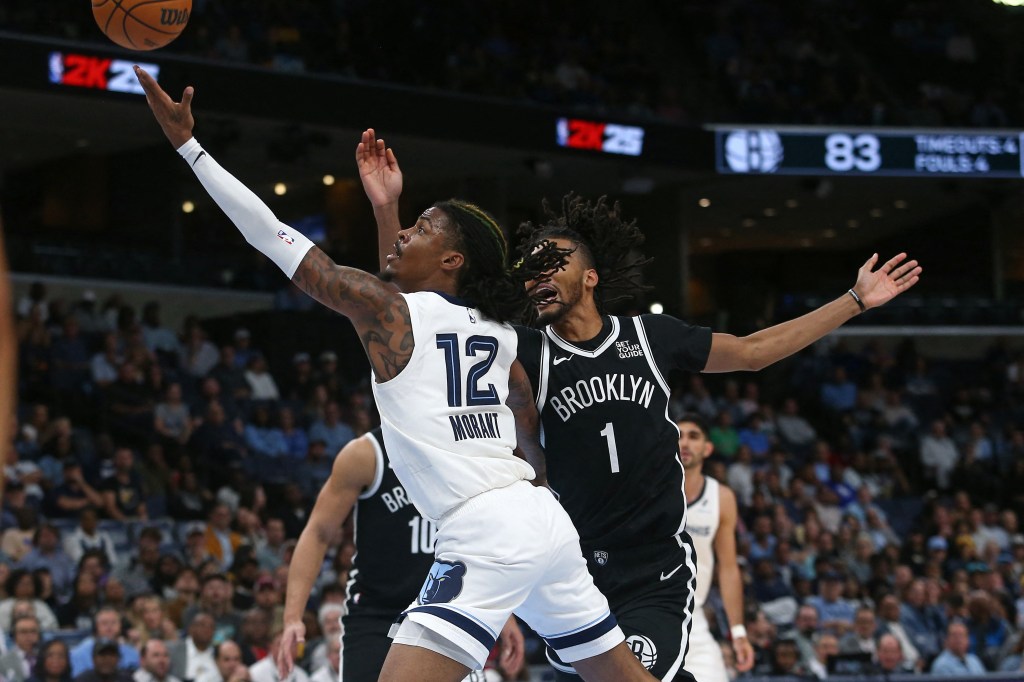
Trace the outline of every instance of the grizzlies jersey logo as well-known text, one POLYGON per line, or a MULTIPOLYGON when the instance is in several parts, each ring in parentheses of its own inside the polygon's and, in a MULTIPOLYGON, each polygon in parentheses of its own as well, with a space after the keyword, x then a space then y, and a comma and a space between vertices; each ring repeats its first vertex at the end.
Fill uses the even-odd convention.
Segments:
POLYGON ((418 603, 422 605, 426 604, 451 602, 462 592, 463 581, 466 571, 466 565, 462 562, 450 562, 435 560, 423 585, 418 598, 418 603))

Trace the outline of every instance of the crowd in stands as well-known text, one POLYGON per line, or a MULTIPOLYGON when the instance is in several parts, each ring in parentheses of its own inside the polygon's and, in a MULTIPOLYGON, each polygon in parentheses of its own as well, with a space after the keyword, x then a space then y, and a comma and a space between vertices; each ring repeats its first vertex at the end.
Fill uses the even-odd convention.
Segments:
MULTIPOLYGON (((952 4, 938 0, 904 2, 812 0, 779 4, 745 0, 651 1, 628 5, 540 2, 524 12, 520 3, 420 3, 404 0, 387 3, 248 0, 196 0, 186 32, 166 50, 214 60, 257 65, 285 72, 308 72, 531 101, 625 115, 689 123, 712 121, 992 127, 1024 124, 1024 97, 1018 70, 1023 55, 1017 36, 1024 16, 1012 9, 989 2, 952 4)), ((104 41, 86 7, 21 0, 9 0, 0 7, 0 27, 20 32, 99 42, 104 41)))
MULTIPOLYGON (((269 373, 259 338, 239 327, 215 344, 193 316, 176 331, 162 325, 159 305, 100 307, 88 290, 74 306, 50 299, 40 283, 17 302, 20 359, 18 428, 8 441, 0 540, 0 627, 8 638, 0 672, 7 682, 75 676, 104 667, 148 671, 137 682, 169 679, 221 681, 263 680, 280 631, 284 591, 292 549, 338 449, 376 423, 375 411, 365 385, 342 377, 336 353, 289 349, 288 369, 269 373)), ((677 378, 670 407, 675 416, 696 412, 709 419, 715 450, 706 471, 734 488, 740 506, 739 551, 747 592, 747 626, 758 657, 754 673, 828 675, 830 670, 940 671, 1024 670, 1024 533, 1019 525, 1024 495, 1024 354, 996 340, 986 356, 966 363, 926 358, 908 340, 892 351, 874 343, 857 350, 821 343, 788 362, 779 381, 730 376, 677 378)), ((335 639, 353 547, 350 531, 340 525, 308 611, 305 671, 325 682, 337 660, 335 639)), ((706 607, 713 630, 725 643, 728 628, 716 588, 706 607)), ((535 662, 543 661, 538 642, 530 639, 535 662)))

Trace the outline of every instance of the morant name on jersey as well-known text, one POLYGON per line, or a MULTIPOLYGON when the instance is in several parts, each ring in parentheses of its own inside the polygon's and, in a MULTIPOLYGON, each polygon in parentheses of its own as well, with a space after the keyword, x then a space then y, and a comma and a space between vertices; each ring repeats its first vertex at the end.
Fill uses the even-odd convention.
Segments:
POLYGON ((460 441, 469 438, 501 438, 498 412, 482 412, 456 415, 448 415, 455 441, 460 441))
POLYGON ((606 374, 593 377, 588 380, 579 380, 573 385, 562 388, 558 393, 547 398, 551 407, 563 422, 567 422, 573 415, 595 404, 611 401, 625 401, 637 403, 648 409, 655 392, 655 385, 645 377, 625 374, 606 374))

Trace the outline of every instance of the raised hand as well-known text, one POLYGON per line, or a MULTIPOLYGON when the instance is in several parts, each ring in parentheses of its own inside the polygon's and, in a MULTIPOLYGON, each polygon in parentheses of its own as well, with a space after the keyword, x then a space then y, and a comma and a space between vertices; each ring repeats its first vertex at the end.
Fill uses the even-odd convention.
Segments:
POLYGON ((916 260, 905 261, 907 253, 900 253, 887 261, 876 270, 874 270, 879 258, 876 252, 858 271, 858 277, 853 288, 860 298, 866 308, 873 308, 884 304, 913 286, 918 282, 922 269, 916 260))
POLYGON ((387 147, 384 140, 376 137, 374 129, 370 128, 363 132, 361 140, 357 146, 355 155, 360 176, 364 189, 374 208, 378 208, 397 203, 402 191, 403 177, 393 150, 387 147))
POLYGON ((194 126, 194 120, 191 110, 191 101, 195 90, 190 86, 185 88, 180 103, 175 103, 150 74, 137 65, 133 68, 137 77, 145 92, 147 101, 157 121, 165 134, 175 149, 179 148, 192 137, 192 130, 194 126))

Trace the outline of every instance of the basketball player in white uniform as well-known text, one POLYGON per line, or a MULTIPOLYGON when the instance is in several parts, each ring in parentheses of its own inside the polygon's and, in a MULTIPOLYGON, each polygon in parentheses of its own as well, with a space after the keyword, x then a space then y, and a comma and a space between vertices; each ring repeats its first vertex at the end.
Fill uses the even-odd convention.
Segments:
MULTIPOLYGON (((456 200, 439 202, 423 212, 413 226, 401 231, 387 260, 386 281, 366 272, 337 265, 305 236, 279 221, 269 207, 217 163, 192 136, 191 88, 186 88, 180 103, 174 102, 145 70, 135 67, 149 104, 165 135, 248 242, 269 258, 300 288, 326 306, 348 317, 360 338, 372 368, 373 388, 393 469, 421 515, 437 524, 435 561, 415 603, 406 610, 380 674, 381 682, 457 682, 482 665, 511 613, 521 616, 563 660, 572 662, 585 680, 615 681, 654 680, 632 654, 604 596, 594 586, 569 517, 546 488, 528 483, 537 476, 526 460, 543 462, 538 437, 538 417, 524 370, 516 360, 518 336, 508 323, 529 306, 523 283, 565 262, 566 252, 544 250, 549 259, 538 272, 508 268, 508 247, 499 225, 477 206, 456 200)), ((282 679, 292 670, 292 652, 280 646, 277 664, 282 679)))
POLYGON ((711 586, 713 573, 717 561, 719 585, 729 623, 737 670, 744 673, 754 664, 754 654, 743 623, 743 585, 737 560, 735 536, 738 512, 735 494, 731 489, 712 478, 703 476, 702 465, 713 450, 706 425, 700 417, 688 415, 678 421, 680 457, 685 471, 684 489, 687 502, 686 530, 691 536, 696 553, 697 565, 696 602, 685 667, 698 682, 729 682, 719 643, 712 637, 703 608, 711 586))

